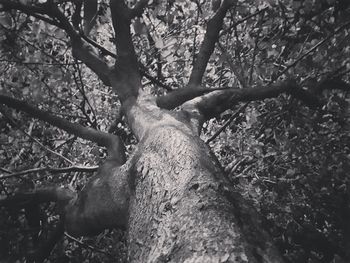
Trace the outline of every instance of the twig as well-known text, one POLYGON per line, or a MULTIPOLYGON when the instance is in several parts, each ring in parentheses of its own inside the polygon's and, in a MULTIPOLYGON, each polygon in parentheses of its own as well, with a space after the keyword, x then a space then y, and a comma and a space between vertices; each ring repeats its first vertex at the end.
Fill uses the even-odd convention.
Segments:
MULTIPOLYGON (((198 29, 199 28, 195 27, 194 32, 193 45, 192 60, 192 64, 193 66, 196 58, 196 50, 197 34, 198 29)), ((196 25, 197 27, 199 18, 200 13, 200 9, 198 8, 197 10, 197 14, 194 25, 196 25)), ((195 1, 198 7, 201 5, 197 2, 199 1, 195 1)))
POLYGON ((41 147, 47 151, 63 159, 69 163, 73 165, 74 164, 72 161, 58 153, 52 150, 44 145, 38 140, 35 138, 29 133, 21 129, 17 122, 12 119, 12 117, 7 114, 4 110, 0 109, 2 113, 6 118, 6 119, 10 125, 18 129, 27 136, 35 142, 41 147))
POLYGON ((56 63, 40 62, 34 62, 16 61, 4 59, 2 60, 0 60, 0 62, 15 63, 15 64, 28 65, 45 65, 62 66, 67 66, 77 64, 75 63, 56 63))
POLYGON ((228 64, 232 72, 233 72, 242 88, 247 88, 246 82, 244 76, 242 76, 241 72, 238 71, 236 66, 235 66, 228 53, 220 42, 218 42, 218 46, 220 50, 225 57, 228 64))
POLYGON ((94 251, 105 254, 105 255, 112 256, 111 254, 105 251, 92 246, 85 243, 77 239, 66 233, 64 235, 69 239, 73 241, 86 248, 88 248, 94 251))
MULTIPOLYGON (((58 173, 79 172, 92 172, 96 171, 100 167, 98 166, 89 166, 91 167, 85 166, 77 166, 59 167, 61 168, 47 166, 49 167, 42 167, 30 169, 18 172, 11 173, 12 172, 5 170, 5 172, 10 174, 0 176, 0 180, 16 177, 33 173, 46 172, 46 171, 52 173, 58 173)), ((3 169, 4 168, 0 168, 2 171, 3 169)))
POLYGON ((101 54, 104 54, 116 59, 117 57, 118 56, 114 53, 108 50, 90 38, 85 35, 85 34, 81 32, 80 35, 85 41, 97 48, 103 53, 101 54))
POLYGON ((35 142, 41 147, 45 150, 63 159, 69 163, 73 165, 75 163, 73 162, 64 156, 57 152, 52 150, 44 145, 38 140, 26 132, 22 130, 23 133, 25 134, 35 142))
POLYGON ((316 49, 329 40, 335 35, 345 28, 350 25, 350 21, 348 21, 348 22, 344 24, 337 29, 330 35, 324 39, 319 42, 308 51, 302 55, 292 63, 290 65, 286 66, 286 68, 270 80, 269 84, 267 85, 271 84, 276 80, 290 69, 295 66, 303 59, 315 51, 316 51, 316 49))
POLYGON ((246 21, 251 18, 260 14, 261 13, 266 11, 267 9, 268 11, 268 7, 266 7, 252 14, 247 16, 244 18, 240 20, 239 20, 232 25, 228 28, 222 31, 219 35, 221 38, 221 36, 226 34, 227 33, 233 28, 246 21))
POLYGON ((262 30, 262 26, 264 17, 264 13, 262 13, 260 21, 257 22, 257 25, 259 25, 258 32, 257 30, 257 35, 255 39, 253 53, 252 58, 249 75, 248 84, 249 85, 251 85, 253 78, 254 66, 257 53, 258 49, 258 43, 260 36, 260 34, 262 30))
POLYGON ((246 103, 238 109, 238 111, 232 115, 231 116, 224 124, 222 127, 221 127, 208 139, 206 141, 207 144, 214 140, 233 120, 242 112, 243 112, 249 103, 248 101, 247 103, 246 103))
POLYGON ((90 123, 93 128, 97 128, 97 121, 95 109, 92 106, 87 96, 86 97, 85 86, 83 80, 82 73, 81 75, 81 70, 79 66, 78 61, 75 59, 76 64, 74 65, 75 71, 76 72, 77 72, 80 84, 80 87, 78 84, 77 80, 75 79, 76 84, 79 91, 83 97, 83 103, 81 107, 81 109, 83 113, 86 117, 87 119, 90 123), (93 114, 93 120, 91 120, 89 115, 88 114, 85 109, 85 101, 93 114))

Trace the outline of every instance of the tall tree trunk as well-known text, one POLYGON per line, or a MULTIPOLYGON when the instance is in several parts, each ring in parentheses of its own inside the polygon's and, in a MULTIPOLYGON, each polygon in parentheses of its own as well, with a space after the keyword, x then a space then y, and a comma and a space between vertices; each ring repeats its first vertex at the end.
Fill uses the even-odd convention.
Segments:
POLYGON ((229 184, 216 160, 205 143, 201 140, 184 116, 173 112, 162 111, 154 108, 147 112, 147 116, 142 112, 137 110, 133 113, 140 119, 140 126, 144 125, 144 132, 139 144, 138 150, 130 161, 132 165, 131 172, 134 176, 134 195, 131 199, 129 214, 128 237, 130 262, 283 262, 268 236, 259 226, 260 222, 257 216, 238 194, 232 194, 229 184))

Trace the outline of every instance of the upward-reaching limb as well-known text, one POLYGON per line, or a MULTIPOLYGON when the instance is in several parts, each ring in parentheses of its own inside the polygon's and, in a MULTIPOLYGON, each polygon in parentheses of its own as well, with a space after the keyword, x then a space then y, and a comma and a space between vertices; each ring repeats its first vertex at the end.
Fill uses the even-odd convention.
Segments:
POLYGON ((141 87, 141 77, 138 68, 138 64, 132 40, 131 36, 130 27, 132 15, 132 11, 123 1, 115 0, 111 0, 110 5, 112 16, 112 20, 116 38, 115 43, 117 51, 117 58, 112 79, 114 89, 119 96, 122 102, 131 97, 137 98, 139 88, 141 87))
POLYGON ((219 37, 219 33, 222 28, 223 23, 226 13, 237 1, 231 0, 223 0, 220 7, 217 10, 213 17, 208 21, 204 39, 201 45, 197 58, 194 63, 188 84, 189 87, 198 87, 201 85, 202 79, 210 57, 214 50, 217 41, 219 37))

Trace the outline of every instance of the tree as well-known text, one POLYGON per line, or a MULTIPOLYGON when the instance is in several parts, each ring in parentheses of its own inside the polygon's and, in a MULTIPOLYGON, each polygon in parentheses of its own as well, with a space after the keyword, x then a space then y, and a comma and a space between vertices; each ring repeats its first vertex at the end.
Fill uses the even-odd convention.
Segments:
MULTIPOLYGON (((82 167, 72 163, 67 167, 52 167, 40 168, 4 175, 1 180, 35 172, 63 173, 73 171, 96 171, 81 191, 60 185, 36 187, 30 191, 20 191, 1 200, 1 204, 6 207, 20 206, 25 208, 26 219, 30 227, 40 226, 40 203, 57 202, 60 218, 56 231, 42 249, 36 249, 32 256, 33 261, 44 261, 65 229, 71 236, 94 235, 107 228, 126 228, 129 262, 285 262, 281 253, 276 247, 254 205, 235 189, 230 179, 200 135, 204 124, 240 103, 277 97, 281 94, 300 101, 317 112, 323 110, 325 97, 334 89, 346 92, 349 88, 347 81, 348 61, 344 60, 343 52, 349 53, 348 45, 344 43, 350 22, 346 20, 346 3, 342 1, 322 1, 318 4, 281 1, 260 1, 257 9, 253 2, 228 0, 207 2, 195 1, 168 1, 164 3, 142 0, 130 4, 120 0, 102 1, 22 1, 0 0, 0 9, 2 13, 2 29, 5 33, 6 55, 17 62, 28 63, 22 56, 26 53, 12 47, 23 32, 30 28, 40 41, 40 33, 54 30, 60 42, 67 37, 70 41, 59 44, 71 49, 78 75, 73 77, 75 82, 83 82, 84 74, 79 67, 83 64, 98 76, 104 85, 112 88, 120 103, 119 112, 138 143, 129 156, 121 136, 102 131, 84 90, 80 90, 84 98, 81 110, 86 115, 87 125, 73 122, 23 100, 14 97, 18 89, 3 90, 0 98, 2 115, 14 128, 19 126, 8 111, 11 107, 58 128, 72 135, 95 143, 107 149, 107 156, 99 167, 82 167), (196 16, 191 22, 195 26, 193 39, 178 46, 176 36, 163 39, 156 30, 174 30, 184 17, 196 16), (193 65, 189 75, 175 77, 171 86, 163 75, 172 76, 181 68, 175 61, 182 55, 187 60, 182 64, 186 69, 193 65), (203 80, 205 73, 215 74, 215 67, 222 68, 219 88, 211 78, 203 80), (327 13, 327 25, 320 24, 326 33, 309 30, 311 23, 323 23, 318 20, 327 13), (323 52, 332 57, 324 72, 319 62, 323 52), (110 23, 114 29, 112 39, 116 53, 110 51, 113 46, 106 36, 111 33, 110 23), (152 47, 147 50, 146 45, 136 41, 145 39, 152 47), (311 67, 314 72, 305 76, 302 71, 311 67), (278 46, 271 43, 276 35, 279 39, 278 46), (329 47, 332 42, 340 46, 333 50, 329 47), (149 68, 157 72, 156 78, 149 72, 149 68), (148 79, 153 86, 146 85, 143 79, 148 79), (151 48, 157 53, 154 59, 151 48), (172 70, 171 64, 178 66, 172 70), (160 87, 168 91, 162 93, 160 87), (245 29, 252 30, 244 34, 245 29)), ((63 64, 53 56, 49 62, 63 64)), ((35 94, 23 83, 26 93, 35 94)), ((35 98, 41 103, 41 95, 36 93, 35 98)), ((61 154, 48 150, 53 154, 65 159, 61 154)), ((34 79, 29 85, 36 85, 38 80, 34 79)), ((64 54, 54 54, 62 58, 64 54)))

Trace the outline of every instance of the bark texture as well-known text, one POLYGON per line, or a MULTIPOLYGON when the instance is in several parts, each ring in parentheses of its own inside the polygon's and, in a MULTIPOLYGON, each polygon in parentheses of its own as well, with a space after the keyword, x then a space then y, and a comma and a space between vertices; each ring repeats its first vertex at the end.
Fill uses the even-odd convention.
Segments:
POLYGON ((206 145, 196 133, 185 114, 165 111, 143 102, 137 105, 130 111, 134 117, 133 121, 139 128, 140 141, 138 150, 130 161, 132 163, 131 172, 134 176, 134 194, 131 199, 128 224, 129 262, 283 262, 259 224, 258 219, 252 219, 256 214, 241 211, 252 211, 247 204, 239 203, 244 200, 238 195, 233 195, 222 170, 206 145), (259 225, 253 227, 247 225, 253 221, 259 225))

